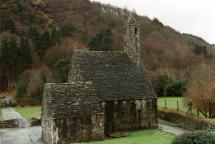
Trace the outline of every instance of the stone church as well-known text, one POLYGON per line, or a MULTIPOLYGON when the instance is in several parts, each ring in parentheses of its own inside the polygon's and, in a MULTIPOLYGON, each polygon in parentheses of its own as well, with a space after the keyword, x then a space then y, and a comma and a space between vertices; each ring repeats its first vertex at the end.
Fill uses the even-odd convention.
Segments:
POLYGON ((143 62, 140 57, 140 26, 134 17, 135 16, 130 16, 125 26, 124 47, 124 51, 120 52, 82 51, 75 51, 72 58, 70 71, 67 83, 58 84, 54 83, 49 83, 45 85, 44 91, 42 111, 42 139, 49 144, 60 144, 73 142, 97 140, 101 140, 117 132, 138 130, 142 129, 157 128, 157 98, 151 83, 145 71, 143 62))

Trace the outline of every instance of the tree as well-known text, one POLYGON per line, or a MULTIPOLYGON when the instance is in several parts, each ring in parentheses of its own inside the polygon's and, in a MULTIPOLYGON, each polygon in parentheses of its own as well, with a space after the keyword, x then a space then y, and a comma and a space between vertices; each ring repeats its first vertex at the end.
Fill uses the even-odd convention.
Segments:
POLYGON ((1 15, 0 18, 0 31, 8 31, 12 33, 15 33, 16 30, 15 25, 12 19, 9 15, 1 15))
POLYGON ((157 18, 153 18, 152 22, 153 20, 153 24, 154 23, 161 26, 162 27, 164 27, 163 23, 158 20, 160 19, 157 18))
POLYGON ((167 96, 167 93, 168 89, 172 82, 173 81, 172 78, 171 78, 166 74, 161 74, 161 76, 160 74, 154 82, 154 87, 156 92, 158 96, 167 96))
POLYGON ((36 47, 40 46, 39 45, 40 37, 41 36, 39 32, 36 27, 30 27, 28 34, 29 37, 35 46, 36 47))
POLYGON ((27 85, 25 81, 22 81, 20 79, 17 83, 16 88, 16 92, 15 96, 16 100, 21 100, 25 95, 26 97, 27 89, 27 85))
POLYGON ((206 46, 196 45, 194 50, 195 54, 200 55, 202 54, 205 55, 209 52, 207 52, 207 47, 206 46))
POLYGON ((101 34, 103 34, 101 38, 101 45, 102 49, 101 47, 102 51, 112 51, 113 45, 112 33, 110 28, 106 30, 101 34))
POLYGON ((66 57, 64 58, 62 58, 58 60, 57 61, 54 65, 53 75, 54 79, 57 83, 63 83, 67 81, 69 71, 70 59, 71 58, 66 57))
POLYGON ((52 29, 51 33, 51 37, 52 45, 60 44, 62 37, 61 32, 55 29, 55 28, 53 29, 52 29))
POLYGON ((18 48, 17 52, 19 56, 17 61, 19 62, 20 70, 21 71, 22 71, 30 67, 32 63, 32 53, 31 49, 29 45, 29 42, 27 38, 22 37, 20 40, 19 48, 18 48))
POLYGON ((109 28, 110 29, 103 30, 90 40, 89 44, 88 45, 88 46, 91 51, 112 51, 113 49, 113 42, 111 29, 109 28))
POLYGON ((215 101, 214 97, 215 89, 215 76, 214 78, 215 73, 214 68, 210 66, 205 65, 201 65, 196 71, 195 69, 193 73, 191 76, 192 82, 189 83, 189 86, 187 91, 185 94, 185 96, 188 101, 188 102, 192 103, 193 106, 201 110, 202 111, 209 113, 209 117, 214 118, 215 118, 215 101))
POLYGON ((0 72, 1 76, 0 75, 1 79, 2 80, 6 83, 4 83, 4 87, 6 87, 7 89, 9 81, 8 79, 7 70, 7 59, 9 54, 8 49, 8 40, 4 39, 4 41, 3 39, 1 43, 1 47, 0 51, 1 49, 0 58, 0 70, 1 74, 0 72))
POLYGON ((177 80, 179 81, 174 80, 169 76, 166 74, 160 74, 162 75, 158 75, 157 79, 153 82, 155 90, 158 96, 181 96, 186 92, 187 88, 188 81, 183 79, 181 80, 177 80))
POLYGON ((183 96, 184 92, 186 92, 187 88, 188 81, 186 80, 180 80, 175 82, 171 85, 170 85, 167 91, 167 95, 170 96, 183 96))
POLYGON ((1 69, 3 69, 3 73, 2 75, 6 77, 8 84, 12 81, 13 81, 16 75, 15 75, 17 66, 17 62, 16 60, 18 56, 17 53, 17 47, 16 38, 13 36, 12 36, 8 39, 4 39, 2 42, 1 49, 0 64, 1 69))

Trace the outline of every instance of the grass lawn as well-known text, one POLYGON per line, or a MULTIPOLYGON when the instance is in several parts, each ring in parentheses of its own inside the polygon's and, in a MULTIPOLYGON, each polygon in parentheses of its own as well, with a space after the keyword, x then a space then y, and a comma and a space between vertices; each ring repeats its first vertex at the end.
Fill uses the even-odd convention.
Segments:
POLYGON ((3 120, 2 113, 2 109, 0 107, 0 120, 3 120))
POLYGON ((158 98, 158 107, 160 107, 164 108, 165 106, 165 99, 166 99, 166 104, 167 108, 177 110, 177 100, 179 104, 179 110, 182 111, 186 112, 188 111, 188 107, 185 102, 184 99, 185 98, 179 97, 171 97, 171 98, 158 98))
POLYGON ((31 107, 16 107, 15 110, 23 116, 21 117, 23 117, 29 121, 32 117, 35 117, 40 118, 41 116, 41 106, 35 106, 31 107))
POLYGON ((95 142, 81 143, 82 144, 170 144, 172 139, 176 136, 173 134, 164 132, 160 130, 145 130, 143 131, 133 132, 127 137, 122 138, 118 138, 102 141, 95 142))
MULTIPOLYGON (((165 108, 165 99, 166 99, 166 105, 168 109, 178 110, 177 109, 177 100, 179 104, 179 110, 183 112, 188 112, 188 107, 186 103, 185 98, 181 97, 167 97, 167 98, 158 98, 158 107, 163 108, 165 108)), ((197 109, 193 109, 193 114, 197 116, 197 109)), ((200 116, 200 117, 204 117, 201 113, 200 116)))

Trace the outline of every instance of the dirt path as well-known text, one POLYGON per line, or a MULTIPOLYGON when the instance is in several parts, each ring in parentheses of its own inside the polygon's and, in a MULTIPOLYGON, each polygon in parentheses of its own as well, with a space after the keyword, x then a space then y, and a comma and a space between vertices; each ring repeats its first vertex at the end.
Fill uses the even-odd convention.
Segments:
POLYGON ((41 134, 42 132, 41 127, 29 127, 27 128, 8 129, 0 129, 0 133, 4 133, 1 135, 0 136, 0 144, 42 144, 41 139, 41 134))
POLYGON ((5 108, 3 109, 2 110, 3 121, 4 120, 16 119, 18 123, 19 127, 23 128, 24 127, 29 127, 29 125, 28 121, 24 118, 17 112, 16 113, 15 109, 11 108, 5 108))

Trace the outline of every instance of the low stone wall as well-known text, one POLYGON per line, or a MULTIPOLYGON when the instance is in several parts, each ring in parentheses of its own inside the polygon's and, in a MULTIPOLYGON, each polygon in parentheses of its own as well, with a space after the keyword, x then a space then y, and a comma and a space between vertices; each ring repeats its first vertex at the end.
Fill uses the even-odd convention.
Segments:
POLYGON ((215 129, 215 120, 213 119, 206 119, 198 117, 193 116, 193 115, 168 109, 159 109, 158 112, 158 117, 164 120, 179 124, 180 127, 192 130, 208 130, 215 129))
POLYGON ((37 126, 41 126, 41 119, 37 118, 33 118, 35 117, 31 118, 30 125, 32 127, 37 126))
POLYGON ((0 128, 18 128, 18 123, 16 119, 12 119, 14 120, 10 120, 0 121, 0 128))
POLYGON ((75 142, 88 141, 96 140, 100 140, 104 139, 104 118, 103 120, 104 115, 102 114, 97 114, 93 115, 89 115, 66 118, 56 119, 42 119, 42 139, 46 142, 50 144, 63 144, 71 142, 71 143, 75 142))

